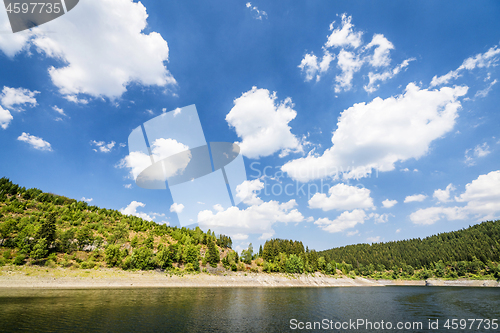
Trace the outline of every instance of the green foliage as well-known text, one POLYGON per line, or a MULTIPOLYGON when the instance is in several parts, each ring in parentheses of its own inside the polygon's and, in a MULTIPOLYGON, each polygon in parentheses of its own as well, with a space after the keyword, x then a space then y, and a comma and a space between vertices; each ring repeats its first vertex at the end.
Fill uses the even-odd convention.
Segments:
POLYGON ((304 265, 302 259, 298 256, 294 254, 292 254, 286 259, 285 268, 286 272, 289 273, 303 273, 304 269, 304 265))
POLYGON ((47 246, 49 247, 54 243, 56 236, 56 216, 54 212, 50 213, 46 220, 43 221, 39 230, 36 238, 39 239, 45 239, 46 241, 47 246))
POLYGON ((105 252, 105 261, 108 266, 111 267, 119 266, 121 264, 122 254, 120 250, 120 245, 113 245, 111 244, 106 247, 105 252))
POLYGON ((208 250, 205 256, 207 261, 211 266, 215 268, 220 261, 220 255, 219 251, 216 246, 214 242, 210 241, 207 246, 208 248, 208 250))
POLYGON ((133 269, 148 270, 156 268, 156 263, 154 259, 153 252, 151 249, 145 247, 141 247, 135 250, 134 250, 128 264, 128 268, 133 269))
POLYGON ((47 242, 45 238, 42 238, 38 240, 38 241, 33 248, 33 249, 30 256, 34 259, 41 259, 46 257, 48 253, 48 251, 47 242))
POLYGON ((251 263, 253 256, 253 247, 251 242, 246 250, 242 250, 241 259, 244 263, 248 264, 252 264, 251 263))
POLYGON ((24 263, 24 261, 26 257, 24 254, 20 254, 16 256, 13 262, 14 265, 23 265, 24 263))

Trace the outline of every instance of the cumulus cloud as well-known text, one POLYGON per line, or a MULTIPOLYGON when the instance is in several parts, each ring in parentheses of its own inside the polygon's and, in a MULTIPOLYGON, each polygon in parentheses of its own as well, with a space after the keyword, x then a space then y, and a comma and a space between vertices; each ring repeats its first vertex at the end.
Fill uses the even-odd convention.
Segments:
POLYGON ((152 221, 153 219, 151 216, 143 212, 137 212, 137 208, 141 207, 145 207, 145 204, 141 202, 136 201, 132 201, 128 206, 119 210, 122 214, 127 215, 133 215, 148 221, 152 221))
POLYGON ((468 58, 455 70, 451 71, 446 74, 442 76, 434 76, 431 82, 430 86, 432 87, 449 83, 451 81, 460 77, 463 71, 470 71, 476 68, 488 68, 492 66, 496 66, 498 62, 500 54, 500 49, 498 46, 494 46, 484 53, 480 53, 468 58))
POLYGON ((29 89, 21 88, 13 88, 4 86, 2 92, 0 96, 0 101, 2 105, 6 108, 13 109, 17 111, 22 111, 22 108, 20 106, 28 105, 32 107, 36 106, 37 102, 35 96, 35 95, 39 93, 38 91, 30 91, 29 89))
POLYGON ((6 129, 12 120, 13 118, 12 114, 7 110, 0 106, 0 127, 3 127, 1 128, 6 129))
POLYGON ((3 33, 0 34, 0 48, 8 57, 13 58, 17 54, 28 49, 29 45, 28 42, 32 36, 32 32, 28 30, 16 33, 10 33, 12 30, 8 19, 7 12, 1 9, 0 14, 0 29, 3 33))
POLYGON ((91 145, 95 146, 96 148, 92 149, 96 152, 100 151, 98 152, 108 153, 112 150, 116 143, 117 142, 112 141, 108 143, 106 143, 103 141, 98 141, 92 140, 91 143, 91 145))
POLYGON ((329 197, 324 193, 315 193, 313 197, 308 202, 309 208, 316 209, 322 209, 323 211, 338 210, 369 209, 375 209, 372 199, 370 195, 370 190, 365 188, 361 188, 344 184, 337 184, 329 189, 329 197))
POLYGON ((25 142, 32 146, 34 148, 38 150, 45 151, 52 151, 51 144, 48 142, 39 137, 37 137, 28 133, 23 132, 22 135, 17 138, 17 140, 25 142))
POLYGON ((417 194, 415 195, 411 195, 406 197, 404 201, 404 203, 415 202, 420 202, 424 201, 427 197, 426 195, 421 194, 417 194))
POLYGON ((242 154, 250 158, 257 158, 271 155, 279 151, 280 157, 285 156, 290 152, 300 152, 303 150, 301 142, 295 135, 291 133, 291 129, 288 123, 296 117, 296 111, 292 109, 294 105, 289 97, 280 103, 276 103, 277 98, 276 92, 271 93, 266 89, 260 89, 253 87, 250 91, 243 93, 242 96, 234 100, 234 106, 226 116, 226 120, 230 126, 234 128, 237 134, 242 140, 239 144, 241 149, 242 154))
POLYGON ((489 173, 481 175, 470 183, 465 186, 465 192, 454 199, 457 202, 467 203, 465 206, 442 207, 431 207, 418 210, 411 214, 410 218, 413 223, 428 225, 433 224, 444 217, 450 220, 455 220, 475 217, 478 221, 485 220, 492 220, 500 217, 500 169, 489 173))
MULTIPOLYGON (((152 164, 151 160, 151 156, 139 151, 134 151, 119 161, 116 167, 121 168, 130 168, 130 178, 135 179, 144 170, 152 164)), ((173 139, 160 138, 155 140, 152 145, 152 157, 154 161, 159 161, 169 156, 188 150, 189 147, 173 139)), ((175 161, 180 164, 167 170, 169 177, 185 169, 189 162, 191 157, 190 153, 185 155, 183 160, 179 159, 175 161)))
POLYGON ((360 209, 356 209, 351 212, 345 211, 339 216, 335 220, 330 220, 327 218, 321 218, 314 222, 314 224, 318 225, 321 229, 330 233, 334 233, 341 232, 347 229, 353 228, 358 224, 363 224, 368 217, 364 211, 360 209))
POLYGON ((328 37, 322 49, 323 55, 320 60, 312 51, 306 54, 298 66, 305 75, 305 81, 310 81, 315 78, 318 82, 322 75, 328 71, 331 63, 337 60, 337 68, 340 72, 335 78, 335 92, 347 91, 352 89, 354 74, 360 71, 363 66, 370 68, 369 79, 369 84, 364 86, 365 90, 369 92, 373 92, 379 88, 378 82, 383 82, 397 75, 401 70, 405 69, 413 58, 405 60, 399 65, 391 69, 389 67, 391 63, 390 51, 394 49, 394 45, 382 34, 374 34, 370 42, 362 47, 363 43, 362 37, 363 32, 356 30, 352 22, 352 17, 342 13, 340 24, 336 27, 335 20, 330 26, 331 33, 328 37))
POLYGON ((467 149, 465 152, 465 162, 468 166, 472 166, 476 164, 477 159, 483 157, 487 156, 490 152, 488 144, 485 142, 484 144, 478 145, 473 149, 467 149))
POLYGON ((88 198, 82 197, 81 200, 82 201, 88 202, 89 203, 93 201, 93 198, 88 198))
POLYGON ((170 212, 180 213, 184 210, 185 206, 183 204, 173 203, 170 208, 170 212))
POLYGON ((333 134, 332 140, 333 146, 325 150, 322 155, 311 153, 307 156, 287 162, 281 169, 291 177, 302 182, 328 177, 339 178, 341 173, 344 179, 357 179, 369 176, 374 168, 382 172, 395 170, 395 163, 405 161, 412 158, 417 159, 428 153, 431 142, 443 136, 450 131, 454 126, 461 104, 458 98, 466 94, 468 87, 444 87, 438 90, 422 89, 410 82, 402 95, 382 99, 378 97, 368 103, 358 103, 343 111, 337 122, 337 128, 333 134))
POLYGON ((440 202, 446 202, 450 201, 450 192, 455 190, 455 187, 450 183, 444 190, 440 189, 436 189, 433 194, 433 197, 437 199, 440 202))
POLYGON ((391 200, 387 199, 383 201, 382 200, 382 204, 384 208, 390 208, 397 204, 399 202, 396 200, 391 200))
POLYGON ((466 215, 461 207, 431 207, 429 208, 420 209, 410 215, 410 220, 415 224, 425 225, 429 225, 433 224, 437 221, 443 217, 445 217, 449 220, 465 219, 466 215))
POLYGON ((203 210, 198 213, 198 225, 202 228, 209 228, 219 233, 230 235, 240 235, 240 237, 250 234, 261 234, 260 239, 267 239, 273 236, 275 232, 271 227, 276 223, 286 223, 291 222, 295 223, 304 221, 304 216, 296 209, 297 203, 293 200, 283 203, 273 200, 265 202, 253 195, 248 193, 248 191, 253 192, 259 191, 264 185, 258 180, 246 183, 240 189, 239 193, 246 193, 246 202, 252 205, 244 209, 233 206, 225 210, 214 207, 215 213, 211 210, 203 210))
POLYGON ((236 187, 236 196, 244 203, 248 205, 259 205, 264 201, 258 197, 258 193, 264 188, 264 183, 257 179, 250 181, 246 180, 241 184, 236 187))
POLYGON ((87 100, 76 98, 80 94, 86 94, 95 97, 106 97, 112 99, 120 97, 126 90, 127 85, 134 82, 147 86, 156 86, 165 87, 175 85, 176 82, 163 63, 168 60, 169 52, 168 44, 158 32, 143 33, 147 26, 147 13, 143 3, 130 0, 89 0, 80 2, 77 9, 45 25, 32 29, 32 34, 6 40, 3 35, 0 46, 5 53, 11 56, 33 45, 37 51, 50 58, 57 59, 62 65, 49 67, 48 71, 53 84, 59 88, 60 93, 68 97, 70 101, 79 102, 87 100), (49 30, 56 33, 47 33, 49 30))

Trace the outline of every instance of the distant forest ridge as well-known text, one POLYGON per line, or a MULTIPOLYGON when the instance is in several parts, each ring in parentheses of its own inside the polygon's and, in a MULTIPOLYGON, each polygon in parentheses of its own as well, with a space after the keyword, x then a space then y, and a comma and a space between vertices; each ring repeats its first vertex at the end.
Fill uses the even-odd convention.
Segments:
POLYGON ((390 269, 394 266, 410 265, 415 268, 429 268, 434 263, 441 261, 447 263, 479 260, 485 264, 491 261, 499 261, 500 255, 500 221, 487 221, 461 230, 437 234, 423 239, 418 238, 407 240, 395 241, 382 243, 350 245, 317 252, 319 255, 331 260, 349 263, 355 266, 361 265, 378 264, 390 269))

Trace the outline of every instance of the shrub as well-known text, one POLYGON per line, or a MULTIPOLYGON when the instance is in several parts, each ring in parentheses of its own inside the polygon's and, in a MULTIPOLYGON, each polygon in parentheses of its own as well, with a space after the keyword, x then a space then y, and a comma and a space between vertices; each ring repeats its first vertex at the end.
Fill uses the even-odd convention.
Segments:
POLYGON ((21 254, 17 255, 13 262, 14 265, 22 265, 24 264, 25 256, 24 254, 21 254))
POLYGON ((120 245, 108 245, 105 250, 105 261, 107 265, 111 267, 118 266, 121 262, 121 260, 120 245))
POLYGON ((287 259, 285 265, 285 269, 287 273, 302 273, 304 268, 303 262, 302 259, 294 254, 291 254, 287 259))

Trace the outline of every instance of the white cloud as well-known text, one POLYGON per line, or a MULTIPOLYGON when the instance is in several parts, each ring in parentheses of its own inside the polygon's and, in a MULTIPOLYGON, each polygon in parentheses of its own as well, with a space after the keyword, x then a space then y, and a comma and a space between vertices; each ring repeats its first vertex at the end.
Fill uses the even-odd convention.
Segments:
POLYGON ((315 155, 311 153, 307 156, 287 162, 281 169, 291 177, 302 182, 329 177, 338 178, 340 173, 346 179, 358 179, 370 175, 373 168, 382 172, 395 170, 395 162, 405 161, 412 158, 417 159, 428 153, 431 142, 443 136, 453 129, 461 104, 458 98, 466 94, 468 87, 444 87, 439 90, 422 89, 410 82, 402 95, 382 99, 378 97, 368 103, 358 103, 343 111, 337 122, 337 128, 333 134, 332 140, 333 146, 329 148, 321 155, 315 155))
POLYGON ((323 230, 332 233, 341 232, 347 229, 353 228, 358 224, 363 224, 367 218, 366 214, 363 210, 357 209, 351 212, 347 211, 344 212, 334 220, 330 220, 327 218, 320 218, 313 224, 317 224, 323 230))
POLYGON ((267 18, 267 14, 265 11, 261 11, 256 7, 258 6, 251 6, 253 5, 249 2, 246 3, 246 8, 248 8, 253 12, 255 19, 260 20, 262 20, 262 18, 267 18))
POLYGON ((28 49, 28 42, 32 35, 32 31, 28 30, 16 33, 11 33, 12 30, 8 19, 7 12, 3 10, 0 10, 0 31, 3 31, 0 34, 0 48, 8 57, 13 58, 16 54, 20 52, 28 49))
POLYGON ((479 158, 487 156, 491 152, 487 143, 486 142, 484 143, 476 146, 473 150, 468 148, 465 152, 465 163, 470 166, 476 165, 476 161, 478 157, 479 158))
POLYGON ((369 218, 373 218, 375 222, 375 224, 380 224, 388 222, 388 218, 391 216, 394 217, 394 215, 389 213, 379 214, 375 213, 371 213, 369 216, 369 218))
POLYGON ((132 188, 132 184, 124 184, 124 187, 127 189, 131 189, 132 188))
POLYGON ((498 217, 500 210, 500 170, 494 171, 484 175, 480 175, 477 179, 466 185, 466 189, 464 193, 457 198, 454 199, 459 202, 467 202, 467 206, 465 208, 469 213, 481 215, 483 219, 492 219, 498 217))
MULTIPOLYGON (((116 167, 121 168, 130 168, 130 178, 135 179, 144 170, 152 164, 150 156, 140 151, 134 151, 119 161, 116 167)), ((173 139, 160 138, 155 140, 152 145, 152 156, 154 161, 159 161, 169 156, 188 150, 189 147, 173 139)), ((185 169, 189 162, 192 154, 187 154, 181 159, 177 159, 176 161, 179 165, 168 165, 167 176, 169 177, 185 169)))
POLYGON ((173 203, 170 208, 170 212, 180 213, 184 210, 185 206, 183 204, 173 203))
POLYGON ((234 128, 237 134, 242 140, 239 144, 241 149, 242 154, 250 158, 257 158, 271 155, 279 151, 280 157, 285 156, 291 151, 298 152, 302 151, 302 145, 295 135, 291 133, 291 129, 288 123, 296 117, 296 112, 293 108, 292 100, 288 98, 276 105, 276 92, 271 94, 267 89, 258 89, 254 86, 250 91, 243 93, 242 96, 234 100, 234 106, 226 116, 226 120, 230 126, 234 128))
POLYGON ((454 198, 456 201, 466 203, 466 206, 442 207, 431 207, 418 210, 410 215, 411 221, 416 224, 430 225, 445 217, 449 220, 455 220, 475 217, 479 221, 496 219, 500 217, 500 169, 489 173, 481 175, 470 183, 465 186, 465 192, 459 196, 454 198))
POLYGON ((244 240, 248 239, 248 235, 244 234, 233 234, 235 235, 231 235, 233 236, 231 237, 233 241, 237 241, 244 240))
POLYGON ((359 234, 359 230, 354 231, 347 232, 347 234, 346 234, 348 237, 353 236, 359 234))
POLYGON ((369 237, 367 238, 367 242, 372 243, 376 243, 380 242, 380 236, 375 236, 377 237, 369 237))
POLYGON ((421 194, 417 194, 415 195, 411 195, 406 197, 404 201, 404 203, 415 202, 420 202, 424 201, 427 197, 426 195, 421 194))
POLYGON ((222 211, 218 211, 214 214, 211 210, 205 210, 198 213, 198 224, 203 229, 209 228, 228 235, 242 234, 246 235, 250 233, 262 234, 262 237, 268 238, 274 236, 273 224, 280 222, 286 223, 291 222, 301 222, 305 219, 302 214, 296 209, 292 209, 297 205, 294 199, 281 204, 276 201, 272 200, 265 202, 242 209, 234 206, 222 211))
POLYGON ((465 70, 471 71, 476 68, 488 68, 492 66, 496 66, 499 59, 500 51, 499 46, 494 46, 484 53, 480 53, 468 58, 455 70, 451 71, 444 75, 439 77, 434 75, 430 85, 432 87, 440 85, 446 84, 452 80, 457 78, 461 76, 461 72, 465 70))
POLYGON ((327 47, 347 47, 358 48, 362 43, 362 32, 354 32, 354 26, 351 22, 353 17, 348 16, 344 13, 341 17, 341 26, 337 28, 334 28, 335 21, 330 24, 330 29, 332 32, 328 37, 328 39, 325 45, 327 47))
POLYGON ((137 208, 140 207, 145 207, 145 204, 141 202, 133 201, 125 208, 122 208, 119 210, 122 214, 127 215, 133 215, 148 221, 152 221, 153 219, 151 216, 143 212, 137 212, 137 208))
POLYGON ((66 114, 65 114, 63 109, 58 107, 55 105, 51 108, 55 111, 64 116, 66 116, 66 114))
POLYGON ((93 201, 93 198, 87 198, 83 197, 79 200, 84 201, 89 203, 93 201))
POLYGON ((147 26, 147 13, 143 3, 130 0, 88 0, 80 2, 76 10, 70 12, 46 25, 42 25, 32 30, 31 39, 26 34, 7 40, 3 35, 0 41, 0 46, 5 53, 11 56, 33 44, 39 52, 64 64, 58 67, 50 67, 48 71, 54 85, 58 87, 60 92, 74 102, 85 102, 86 100, 77 98, 77 94, 87 94, 94 97, 106 97, 113 99, 120 97, 126 90, 127 85, 133 82, 148 86, 159 86, 164 87, 177 84, 163 63, 168 60, 169 50, 167 43, 158 32, 143 33, 147 26))
POLYGON ((455 190, 455 187, 450 183, 444 190, 440 189, 436 189, 433 194, 433 197, 437 199, 440 202, 448 202, 450 197, 450 192, 455 190))
POLYGON ((240 198, 246 198, 242 201, 250 206, 245 209, 241 209, 237 207, 233 206, 225 210, 219 205, 214 206, 215 213, 210 210, 206 210, 198 212, 198 223, 201 228, 209 228, 217 232, 233 236, 238 235, 242 238, 250 233, 255 234, 261 234, 260 239, 267 239, 273 236, 275 232, 271 227, 276 223, 301 222, 305 220, 304 216, 296 209, 297 203, 293 200, 283 203, 273 200, 265 202, 256 196, 256 192, 261 191, 263 184, 258 179, 250 182, 246 181, 236 190, 241 194, 240 198))
POLYGON ((6 129, 13 118, 10 112, 7 110, 0 106, 0 127, 3 127, 1 128, 6 129))
POLYGON ((420 209, 410 215, 410 220, 415 224, 425 225, 429 225, 433 224, 444 216, 449 220, 453 220, 462 219, 466 217, 462 208, 460 207, 431 207, 429 208, 420 209))
POLYGON ((37 102, 35 96, 35 95, 39 93, 38 91, 30 91, 29 89, 21 88, 12 88, 4 86, 0 98, 1 104, 6 108, 13 109, 17 111, 22 111, 22 108, 14 108, 14 106, 21 105, 19 106, 28 104, 32 107, 36 106, 37 102))
POLYGON ((116 143, 113 141, 109 142, 111 143, 106 143, 103 141, 98 141, 92 140, 90 145, 94 145, 97 149, 92 149, 97 152, 98 151, 105 153, 107 153, 111 151, 115 145, 116 143))
POLYGON ((401 231, 401 229, 398 229, 394 232, 396 233, 400 233, 401 231))
POLYGON ((410 62, 416 60, 415 58, 411 58, 405 60, 394 68, 388 70, 381 73, 375 73, 370 71, 368 74, 369 83, 363 87, 367 92, 371 93, 376 91, 381 86, 376 82, 384 82, 398 74, 408 66, 410 62))
POLYGON ((42 138, 31 135, 28 133, 23 132, 22 135, 17 138, 17 140, 25 142, 29 144, 34 148, 38 150, 45 151, 52 151, 52 149, 50 143, 42 139, 42 138))
POLYGON ((387 199, 383 201, 382 200, 382 204, 384 208, 390 208, 397 204, 399 202, 396 200, 391 200, 387 199))
POLYGON ((305 81, 311 81, 314 77, 318 82, 321 77, 330 67, 330 63, 337 59, 337 68, 341 71, 335 78, 336 83, 335 88, 335 92, 347 91, 352 89, 354 74, 360 71, 363 66, 369 66, 372 70, 368 75, 369 79, 369 84, 364 86, 365 90, 369 92, 373 92, 379 88, 378 82, 383 82, 395 76, 403 69, 408 66, 409 62, 416 59, 413 58, 405 60, 393 69, 387 69, 391 62, 390 51, 394 49, 394 45, 382 34, 374 34, 371 41, 363 47, 362 35, 362 31, 355 31, 352 21, 352 17, 342 13, 340 25, 334 28, 335 21, 330 26, 330 30, 332 31, 322 49, 323 53, 321 60, 312 52, 306 54, 298 66, 305 75, 305 81), (336 53, 332 53, 335 48, 341 49, 336 53), (381 70, 381 72, 372 72, 374 70, 381 70))
POLYGON ((329 196, 323 193, 315 193, 313 197, 308 202, 310 209, 322 209, 323 211, 338 210, 369 209, 374 209, 373 200, 370 196, 370 190, 365 188, 361 188, 344 184, 338 184, 329 188, 329 196))
POLYGON ((336 76, 335 80, 337 83, 335 87, 335 92, 347 91, 352 88, 352 82, 354 73, 358 72, 364 64, 365 60, 361 56, 349 51, 341 50, 337 57, 337 65, 340 69, 342 73, 336 76))
POLYGON ((490 83, 485 89, 476 92, 476 93, 474 97, 481 97, 483 98, 487 96, 492 89, 492 87, 499 81, 496 79, 491 82, 490 83))
POLYGON ((264 188, 264 183, 258 179, 250 181, 246 180, 241 184, 236 187, 236 196, 243 202, 248 205, 258 205, 263 202, 258 196, 258 192, 264 188))

